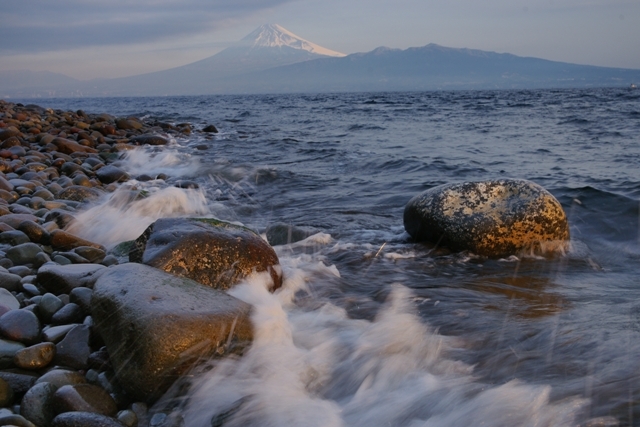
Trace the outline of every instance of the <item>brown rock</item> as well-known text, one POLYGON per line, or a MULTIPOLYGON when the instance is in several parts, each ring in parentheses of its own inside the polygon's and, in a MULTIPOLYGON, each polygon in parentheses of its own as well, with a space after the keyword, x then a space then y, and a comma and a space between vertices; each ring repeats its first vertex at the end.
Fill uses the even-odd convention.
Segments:
POLYGON ((97 153, 97 150, 90 147, 83 146, 72 140, 67 139, 63 138, 55 138, 50 142, 56 146, 58 151, 65 154, 70 154, 78 152, 85 153, 97 153))
POLYGON ((404 224, 407 231, 414 239, 443 245, 455 251, 468 250, 476 254, 492 257, 503 257, 523 251, 550 252, 566 249, 569 238, 569 229, 566 217, 561 205, 552 195, 539 185, 525 180, 502 179, 493 181, 470 182, 440 186, 428 190, 410 200, 404 210, 404 224))
POLYGON ((102 250, 106 250, 103 246, 93 242, 86 240, 67 232, 63 230, 55 230, 51 232, 51 246, 55 249, 64 251, 73 249, 77 247, 86 246, 97 248, 102 250))
POLYGON ((105 390, 98 386, 89 384, 77 384, 75 385, 66 385, 59 388, 54 394, 53 401, 58 413, 73 412, 87 412, 96 413, 109 416, 114 416, 117 412, 117 406, 114 400, 105 390))
POLYGON ((134 248, 130 253, 130 261, 143 263, 179 276, 187 277, 205 285, 226 290, 251 273, 268 271, 273 279, 273 291, 281 286, 282 277, 278 259, 273 248, 256 233, 247 228, 212 219, 167 218, 157 220, 136 240, 134 248))

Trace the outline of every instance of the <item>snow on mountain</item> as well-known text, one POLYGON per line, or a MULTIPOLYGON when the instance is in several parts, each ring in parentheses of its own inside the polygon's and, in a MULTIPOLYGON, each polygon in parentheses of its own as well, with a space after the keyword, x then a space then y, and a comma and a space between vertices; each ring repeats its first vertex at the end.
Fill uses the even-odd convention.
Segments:
POLYGON ((253 47, 289 47, 294 49, 303 50, 315 54, 333 57, 342 57, 347 56, 342 53, 328 49, 308 41, 296 35, 277 24, 265 24, 256 29, 242 40, 243 44, 253 47))

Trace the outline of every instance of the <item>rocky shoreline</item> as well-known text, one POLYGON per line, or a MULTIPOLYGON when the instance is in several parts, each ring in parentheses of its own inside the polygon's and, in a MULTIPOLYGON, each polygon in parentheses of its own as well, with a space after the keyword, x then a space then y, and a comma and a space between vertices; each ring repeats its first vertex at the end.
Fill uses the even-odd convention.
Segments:
MULTIPOLYGON (((108 115, 45 109, 35 105, 14 104, 0 100, 0 408, 0 424, 22 426, 151 426, 170 425, 166 414, 149 414, 147 405, 152 401, 132 398, 119 384, 102 337, 96 331, 97 323, 93 315, 92 299, 95 283, 107 267, 119 265, 118 259, 99 244, 88 241, 65 230, 85 203, 117 190, 119 183, 129 180, 127 172, 111 164, 126 151, 142 145, 166 145, 172 136, 186 136, 192 132, 190 124, 149 123, 134 117, 119 118, 108 115)), ((134 177, 140 181, 162 178, 143 175, 134 177)), ((202 132, 218 132, 213 125, 202 132)))

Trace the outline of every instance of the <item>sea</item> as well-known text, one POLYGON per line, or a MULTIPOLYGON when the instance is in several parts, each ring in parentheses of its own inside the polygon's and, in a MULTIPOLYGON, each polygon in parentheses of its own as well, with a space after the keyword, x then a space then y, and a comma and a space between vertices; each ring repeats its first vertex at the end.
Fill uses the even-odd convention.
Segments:
POLYGON ((372 427, 533 426, 640 426, 640 91, 627 88, 351 93, 169 97, 37 99, 42 107, 136 117, 173 124, 191 123, 193 133, 173 138, 166 147, 143 147, 129 152, 117 162, 133 176, 166 174, 167 180, 129 181, 121 189, 144 189, 149 197, 132 201, 115 193, 77 214, 81 235, 109 246, 137 237, 153 220, 165 216, 208 216, 243 224, 263 234, 272 226, 304 232, 305 240, 286 239, 275 246, 284 274, 284 286, 272 295, 265 290, 266 277, 255 275, 229 292, 254 305, 255 340, 243 355, 209 360, 167 399, 185 426, 372 427), (528 179, 546 188, 561 202, 570 223, 571 243, 567 252, 548 256, 517 254, 501 259, 489 259, 466 252, 456 253, 433 244, 413 242, 403 228, 403 208, 412 197, 437 185, 500 178, 528 179), (220 133, 210 135, 197 130, 214 123, 220 133), (198 189, 175 187, 185 181, 198 183, 198 189))

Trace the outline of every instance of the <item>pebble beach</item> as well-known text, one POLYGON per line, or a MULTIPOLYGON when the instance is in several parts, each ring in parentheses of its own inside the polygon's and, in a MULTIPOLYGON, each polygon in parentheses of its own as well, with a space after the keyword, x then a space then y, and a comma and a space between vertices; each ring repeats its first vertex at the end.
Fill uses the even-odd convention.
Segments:
MULTIPOLYGON (((146 403, 132 401, 116 383, 108 355, 98 335, 94 333, 90 307, 93 273, 104 267, 118 264, 118 258, 99 245, 63 230, 74 221, 74 214, 87 203, 115 190, 130 175, 110 164, 126 151, 141 145, 166 145, 171 137, 191 134, 190 124, 148 123, 134 117, 114 117, 108 114, 90 115, 80 110, 74 112, 48 109, 35 105, 14 104, 0 100, 0 407, 0 424, 22 426, 125 426, 148 425, 146 403), (57 270, 61 265, 78 267, 57 270)), ((141 181, 163 177, 136 176, 141 181)))

